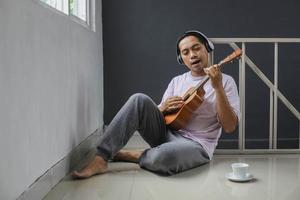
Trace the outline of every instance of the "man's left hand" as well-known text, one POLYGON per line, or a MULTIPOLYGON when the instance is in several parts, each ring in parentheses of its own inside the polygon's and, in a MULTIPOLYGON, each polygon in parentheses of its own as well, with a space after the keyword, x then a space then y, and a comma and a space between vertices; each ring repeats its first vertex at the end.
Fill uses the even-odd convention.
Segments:
POLYGON ((213 65, 207 68, 204 68, 204 72, 210 77, 212 86, 215 90, 221 89, 223 87, 222 84, 222 74, 218 65, 216 64, 214 65, 213 65))

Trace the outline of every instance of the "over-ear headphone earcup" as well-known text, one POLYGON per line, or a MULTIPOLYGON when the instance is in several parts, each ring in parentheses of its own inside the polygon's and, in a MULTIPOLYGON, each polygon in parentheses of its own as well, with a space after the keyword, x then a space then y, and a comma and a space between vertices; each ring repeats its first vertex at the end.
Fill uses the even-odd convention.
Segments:
POLYGON ((183 64, 183 61, 180 54, 178 54, 177 59, 177 60, 179 64, 183 64))
POLYGON ((205 45, 206 49, 208 52, 208 53, 212 51, 213 50, 206 41, 205 45))

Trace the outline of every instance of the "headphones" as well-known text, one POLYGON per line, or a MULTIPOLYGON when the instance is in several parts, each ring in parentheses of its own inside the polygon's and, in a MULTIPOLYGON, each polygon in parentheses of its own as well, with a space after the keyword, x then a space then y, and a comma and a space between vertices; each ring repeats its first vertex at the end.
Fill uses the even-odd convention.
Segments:
POLYGON ((189 36, 194 36, 198 38, 205 46, 208 53, 214 50, 214 46, 212 42, 202 33, 198 31, 194 30, 192 30, 184 32, 184 34, 178 38, 177 43, 177 47, 176 45, 177 51, 177 61, 178 63, 183 65, 184 63, 180 54, 179 45, 180 41, 186 37, 189 36))

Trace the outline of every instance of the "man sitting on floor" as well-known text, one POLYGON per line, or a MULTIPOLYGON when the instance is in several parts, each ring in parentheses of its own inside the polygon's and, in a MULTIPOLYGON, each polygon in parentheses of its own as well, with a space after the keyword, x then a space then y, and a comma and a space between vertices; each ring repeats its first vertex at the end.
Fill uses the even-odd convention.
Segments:
POLYGON ((209 66, 208 57, 208 53, 214 50, 214 45, 203 33, 196 31, 187 31, 177 40, 177 59, 180 64, 186 65, 189 71, 172 79, 167 88, 163 96, 161 104, 157 106, 149 97, 143 94, 133 94, 113 119, 104 133, 103 138, 98 147, 97 155, 86 167, 79 171, 74 171, 71 175, 75 178, 87 178, 96 174, 106 173, 107 169, 107 162, 111 159, 124 160, 137 163, 144 169, 160 174, 171 175, 205 164, 211 160, 219 138, 223 129, 228 133, 234 131, 238 123, 239 109, 239 99, 236 84, 232 77, 221 73, 220 69, 217 65, 209 66), (208 75, 210 79, 204 86, 205 94, 204 101, 199 108, 195 110, 192 117, 187 126, 177 131, 169 129, 165 124, 164 115, 176 112, 183 106, 184 102, 181 96, 191 87, 204 80, 208 75), (121 150, 126 144, 135 131, 138 131, 144 140, 149 144, 151 148, 141 151, 131 151, 121 150))

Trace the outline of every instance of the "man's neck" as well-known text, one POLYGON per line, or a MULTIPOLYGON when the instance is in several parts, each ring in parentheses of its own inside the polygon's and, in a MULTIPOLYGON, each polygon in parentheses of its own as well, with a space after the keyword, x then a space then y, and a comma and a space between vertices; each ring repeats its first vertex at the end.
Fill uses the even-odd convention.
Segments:
POLYGON ((194 77, 199 77, 207 75, 206 74, 203 69, 202 71, 198 73, 191 71, 191 75, 194 77))

